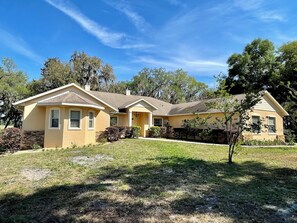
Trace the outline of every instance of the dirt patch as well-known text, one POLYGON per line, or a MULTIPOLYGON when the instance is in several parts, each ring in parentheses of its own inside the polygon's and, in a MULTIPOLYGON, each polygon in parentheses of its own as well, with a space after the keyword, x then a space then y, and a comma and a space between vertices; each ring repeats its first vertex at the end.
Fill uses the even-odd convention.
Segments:
POLYGON ((20 174, 28 180, 31 181, 38 181, 44 179, 50 175, 52 171, 45 169, 23 168, 25 169, 22 169, 20 174))
POLYGON ((109 161, 115 160, 114 159, 114 158, 110 156, 106 155, 98 154, 99 155, 91 156, 79 156, 73 157, 70 159, 73 163, 78 164, 84 166, 92 166, 100 162, 109 161))

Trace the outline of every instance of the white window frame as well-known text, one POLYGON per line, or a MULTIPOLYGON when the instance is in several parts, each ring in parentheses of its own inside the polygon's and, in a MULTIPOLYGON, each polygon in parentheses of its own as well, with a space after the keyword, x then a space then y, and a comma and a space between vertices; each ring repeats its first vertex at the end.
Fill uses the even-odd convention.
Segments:
POLYGON ((277 127, 276 122, 276 116, 270 115, 268 115, 267 118, 267 130, 269 135, 276 135, 277 130, 276 125, 277 127), (275 122, 275 132, 269 132, 269 118, 274 118, 275 122))
MULTIPOLYGON (((253 124, 253 118, 252 120, 253 116, 259 117, 259 121, 261 122, 261 116, 258 114, 252 114, 251 117, 251 124, 253 124)), ((261 127, 260 125, 260 129, 258 133, 253 131, 251 128, 251 130, 254 135, 261 135, 262 131, 261 132, 261 127)))
POLYGON ((153 126, 155 126, 155 119, 161 119, 161 124, 162 122, 161 126, 158 127, 163 127, 163 118, 161 117, 154 117, 153 120, 153 126))
POLYGON ((89 110, 88 113, 88 122, 87 123, 89 131, 90 130, 94 130, 95 128, 95 112, 93 110, 89 110), (90 118, 89 114, 92 113, 93 113, 93 127, 91 127, 89 126, 90 118))
POLYGON ((60 121, 61 113, 60 108, 56 107, 52 107, 54 108, 50 108, 49 112, 49 116, 48 129, 55 130, 59 130, 60 128, 60 121), (57 110, 59 111, 58 122, 58 127, 52 127, 51 125, 52 117, 51 119, 52 112, 53 110, 57 110))
POLYGON ((73 130, 81 130, 82 128, 82 109, 75 108, 72 108, 70 109, 69 110, 68 123, 69 121, 68 125, 68 129, 73 130), (71 127, 71 111, 79 111, 80 113, 80 119, 79 126, 80 126, 79 128, 75 127, 71 127))
POLYGON ((118 126, 119 118, 118 116, 110 116, 110 126, 112 126, 111 123, 111 118, 117 118, 117 120, 116 125, 113 126, 118 126))

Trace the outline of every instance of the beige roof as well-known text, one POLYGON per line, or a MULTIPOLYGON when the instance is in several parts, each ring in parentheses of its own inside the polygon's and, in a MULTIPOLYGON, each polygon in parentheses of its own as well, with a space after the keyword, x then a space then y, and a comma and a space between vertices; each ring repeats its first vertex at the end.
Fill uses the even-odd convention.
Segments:
MULTIPOLYGON (((194 113, 211 113, 220 112, 220 110, 216 109, 210 108, 209 104, 217 100, 218 99, 210 99, 206 100, 203 100, 185 103, 177 104, 172 105, 172 106, 170 110, 169 115, 187 114, 194 113)), ((234 98, 238 100, 243 100, 245 95, 243 94, 239 94, 234 96, 234 98)))
POLYGON ((143 99, 158 109, 154 110, 153 113, 155 115, 160 115, 160 116, 168 114, 171 108, 172 104, 162 101, 151 97, 132 95, 127 95, 114 93, 102 92, 94 91, 90 91, 91 94, 98 98, 99 98, 109 104, 116 108, 123 108, 132 103, 138 100, 143 99))
MULTIPOLYGON (((138 100, 143 99, 158 109, 153 111, 153 115, 158 115, 162 116, 167 115, 179 115, 183 114, 202 113, 207 113, 220 112, 219 110, 213 109, 209 109, 208 103, 216 99, 208 100, 203 100, 192 102, 177 104, 171 104, 151 97, 143 96, 132 95, 128 95, 113 93, 93 91, 90 91, 91 94, 116 108, 124 108, 128 105, 138 100)), ((236 95, 235 98, 239 100, 243 99, 244 93, 240 95, 236 95)))
MULTIPOLYGON (((39 105, 69 105, 78 106, 91 107, 99 109, 104 109, 101 104, 105 105, 113 110, 117 112, 122 108, 126 108, 132 106, 138 102, 143 101, 149 105, 154 108, 152 113, 156 116, 179 115, 183 114, 204 113, 208 113, 219 112, 218 110, 212 109, 208 109, 207 103, 210 100, 204 100, 186 103, 176 104, 174 105, 151 97, 132 95, 128 95, 112 93, 92 91, 87 91, 75 84, 73 83, 54 89, 48 91, 13 103, 13 105, 18 106, 25 106, 25 102, 42 97, 49 95, 52 93, 72 87, 74 87, 88 95, 96 101, 99 101, 99 104, 96 103, 72 91, 68 91, 59 95, 52 97, 48 98, 38 102, 39 105)), ((274 104, 283 116, 289 115, 280 104, 266 91, 264 91, 264 95, 274 104)), ((237 95, 234 97, 240 100, 244 98, 244 94, 237 95)))
POLYGON ((73 105, 84 105, 87 107, 102 108, 100 109, 104 108, 102 107, 90 100, 74 92, 66 92, 59 95, 52 97, 48 98, 38 102, 38 105, 68 105, 66 104, 73 105))

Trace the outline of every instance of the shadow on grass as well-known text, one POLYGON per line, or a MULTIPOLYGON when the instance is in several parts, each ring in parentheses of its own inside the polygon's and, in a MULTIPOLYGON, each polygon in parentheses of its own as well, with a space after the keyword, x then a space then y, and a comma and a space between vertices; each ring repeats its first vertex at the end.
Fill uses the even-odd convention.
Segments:
POLYGON ((212 214, 225 217, 236 222, 295 222, 297 214, 296 202, 297 194, 297 170, 285 168, 267 168, 262 163, 252 162, 247 162, 240 164, 213 163, 189 158, 173 157, 159 157, 139 166, 130 167, 126 166, 116 167, 104 167, 99 175, 88 184, 56 186, 39 190, 33 194, 23 197, 16 194, 8 194, 0 199, 0 222, 7 222, 93 222, 97 221, 112 222, 140 222, 146 219, 158 219, 158 221, 166 221, 171 215, 178 215, 184 217, 202 214, 212 214), (121 191, 121 187, 113 186, 112 182, 119 182, 127 188, 121 191))

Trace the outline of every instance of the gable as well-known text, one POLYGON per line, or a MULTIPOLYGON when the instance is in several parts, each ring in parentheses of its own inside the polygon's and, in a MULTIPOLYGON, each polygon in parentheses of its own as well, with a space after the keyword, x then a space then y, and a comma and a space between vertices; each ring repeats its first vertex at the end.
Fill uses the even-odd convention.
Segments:
POLYGON ((274 98, 269 92, 265 91, 260 101, 254 106, 254 110, 260 110, 265 111, 276 112, 283 117, 283 116, 287 116, 289 115, 285 110, 274 98))
POLYGON ((25 106, 29 104, 35 103, 59 96, 68 92, 73 92, 78 95, 80 95, 85 98, 86 98, 94 103, 95 103, 108 109, 114 110, 117 111, 117 109, 111 106, 105 102, 94 96, 80 87, 74 84, 70 84, 65 86, 54 89, 34 96, 24 99, 14 103, 14 105, 25 106))
POLYGON ((263 96, 261 100, 261 101, 257 103, 254 107, 254 109, 258 110, 271 111, 276 111, 276 108, 273 107, 272 103, 269 103, 263 96))

